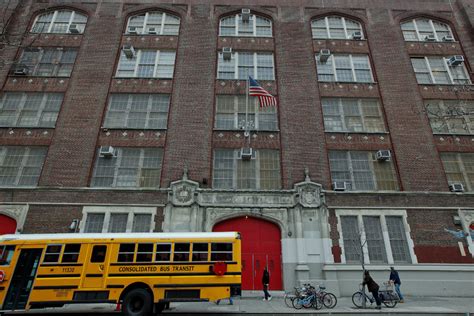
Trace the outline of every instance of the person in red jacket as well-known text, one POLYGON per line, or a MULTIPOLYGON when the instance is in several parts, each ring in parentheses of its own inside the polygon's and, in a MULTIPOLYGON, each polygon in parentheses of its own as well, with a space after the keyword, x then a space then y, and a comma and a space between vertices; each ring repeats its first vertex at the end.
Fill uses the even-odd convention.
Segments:
POLYGON ((270 276, 268 271, 266 267, 264 269, 262 278, 263 290, 265 296, 263 300, 266 301, 270 301, 272 298, 273 297, 269 294, 268 289, 270 281, 270 276))

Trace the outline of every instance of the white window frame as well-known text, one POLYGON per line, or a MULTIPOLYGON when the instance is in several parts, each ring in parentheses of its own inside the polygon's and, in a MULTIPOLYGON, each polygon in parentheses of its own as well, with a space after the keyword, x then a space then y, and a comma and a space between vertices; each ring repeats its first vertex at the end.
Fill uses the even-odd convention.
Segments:
MULTIPOLYGON (((425 56, 421 57, 411 57, 411 60, 416 59, 424 59, 425 65, 428 70, 430 78, 431 83, 419 83, 417 79, 418 84, 423 85, 459 85, 472 84, 469 74, 466 67, 464 63, 453 67, 462 67, 464 73, 468 82, 469 83, 460 83, 454 82, 453 75, 451 72, 451 68, 454 66, 449 66, 448 63, 449 58, 442 56, 425 56), (436 83, 431 66, 429 62, 429 58, 437 57, 442 59, 443 63, 442 63, 444 68, 448 75, 450 83, 436 83)), ((413 67, 413 69, 416 77, 416 71, 413 67)))
MULTIPOLYGON (((322 82, 326 82, 349 83, 354 83, 369 84, 374 83, 374 77, 372 68, 368 54, 335 54, 339 56, 343 55, 349 57, 349 61, 352 73, 353 81, 339 81, 337 74, 334 54, 331 54, 328 59, 331 63, 332 70, 332 74, 334 78, 334 81, 319 80, 319 73, 317 72, 318 77, 318 81, 322 82), (366 56, 368 64, 368 69, 370 73, 370 81, 359 81, 356 75, 356 71, 353 60, 353 56, 366 56)), ((322 63, 319 60, 319 54, 316 54, 315 57, 317 66, 322 63)))
POLYGON ((430 123, 433 133, 439 135, 439 134, 460 135, 458 134, 466 135, 470 135, 474 134, 474 112, 466 112, 465 108, 463 108, 463 104, 471 104, 474 110, 474 100, 461 99, 453 100, 434 99, 432 100, 424 100, 425 105, 430 123), (450 118, 462 119, 464 123, 465 128, 463 129, 467 132, 463 133, 453 130, 453 126, 448 123, 450 118), (438 120, 446 126, 447 132, 441 131, 435 131, 434 120, 438 120), (438 113, 434 113, 430 112, 428 105, 435 103, 439 109, 438 113), (450 105, 445 104, 450 101, 456 101, 457 103, 454 110, 450 105))
POLYGON ((443 166, 443 170, 445 173, 448 183, 448 185, 456 183, 459 183, 459 181, 452 181, 448 179, 448 174, 446 171, 445 162, 446 161, 442 158, 443 154, 448 154, 455 155, 456 157, 456 164, 459 169, 459 172, 462 176, 462 183, 465 191, 470 192, 474 191, 474 189, 471 185, 469 178, 467 169, 465 166, 465 160, 463 160, 463 156, 472 154, 473 153, 465 152, 441 152, 440 154, 440 158, 443 166))
POLYGON ((21 160, 16 173, 14 183, 10 185, 4 185, 0 184, 0 187, 37 187, 46 158, 47 154, 47 148, 44 146, 10 146, 0 146, 0 167, 4 167, 4 161, 6 157, 7 149, 10 148, 20 148, 24 149, 22 153, 21 160), (39 166, 32 166, 40 169, 38 177, 35 184, 31 185, 20 185, 19 183, 22 178, 24 168, 32 167, 27 164, 30 154, 32 148, 41 148, 46 149, 44 153, 43 160, 39 166))
MULTIPOLYGON (((422 36, 420 33, 419 28, 417 24, 417 20, 424 19, 428 20, 431 27, 432 34, 435 36, 436 42, 443 42, 443 39, 439 37, 437 32, 434 26, 433 20, 432 19, 420 18, 415 18, 401 23, 401 27, 406 23, 412 22, 414 26, 415 32, 417 38, 413 40, 407 39, 405 37, 403 33, 403 28, 402 31, 402 35, 404 36, 404 40, 407 41, 414 42, 412 41, 417 41, 426 42, 426 41, 422 36)), ((449 35, 453 37, 454 39, 454 36, 451 28, 449 24, 439 21, 435 21, 438 23, 446 25, 448 27, 449 35)))
POLYGON ((138 69, 140 65, 141 58, 143 50, 140 49, 135 51, 136 56, 135 57, 135 62, 133 75, 132 77, 119 75, 120 67, 120 63, 123 58, 128 59, 123 52, 123 49, 121 52, 115 76, 117 78, 150 78, 169 79, 173 79, 174 75, 175 66, 176 60, 176 51, 172 50, 156 50, 155 63, 154 61, 153 77, 138 77, 138 69), (174 52, 173 72, 170 77, 157 77, 158 68, 160 64, 160 52, 174 52))
MULTIPOLYGON (((243 53, 253 53, 253 74, 249 74, 256 80, 275 81, 275 62, 273 53, 259 52, 240 52, 243 53), (258 73, 258 58, 256 57, 260 54, 269 55, 271 54, 272 58, 272 79, 266 79, 268 78, 263 79, 259 78, 258 73)), ((220 66, 225 62, 223 58, 223 53, 219 52, 218 56, 217 79, 220 80, 247 80, 245 79, 239 79, 239 52, 232 52, 231 60, 234 64, 234 78, 230 79, 224 79, 219 77, 220 70, 220 66)))
POLYGON ((339 246, 341 249, 341 263, 345 264, 347 263, 345 255, 343 234, 341 222, 341 216, 356 216, 358 221, 358 228, 361 235, 361 241, 363 245, 364 264, 370 264, 370 260, 369 256, 368 247, 366 240, 365 230, 363 222, 363 216, 376 216, 380 218, 381 227, 386 254, 387 264, 395 264, 393 257, 388 230, 386 222, 385 216, 395 216, 402 217, 403 225, 405 229, 405 235, 411 261, 412 262, 406 264, 414 264, 418 263, 414 248, 414 243, 410 235, 411 229, 408 223, 406 210, 388 209, 383 209, 379 210, 375 209, 336 209, 335 212, 337 220, 337 229, 339 233, 339 246))
MULTIPOLYGON (((175 36, 179 35, 179 33, 181 26, 181 20, 178 16, 161 11, 149 11, 145 13, 144 23, 143 21, 143 23, 141 32, 137 32, 138 35, 162 35, 175 36), (158 34, 150 34, 146 32, 148 21, 148 20, 150 13, 160 13, 162 14, 162 18, 160 27, 159 32, 156 33, 158 34), (165 24, 167 16, 170 16, 174 18, 178 19, 179 23, 178 26, 178 30, 176 34, 164 34, 165 24)), ((136 17, 144 15, 142 14, 137 14, 139 15, 134 15, 128 18, 125 34, 135 35, 129 32, 130 20, 136 17)))
POLYGON ((272 20, 262 16, 253 14, 250 14, 249 19, 249 23, 252 23, 253 34, 239 34, 239 22, 242 18, 242 14, 235 14, 237 15, 226 16, 220 19, 219 26, 219 36, 222 37, 232 36, 233 37, 256 37, 271 38, 274 36, 272 35, 268 36, 264 35, 257 35, 257 17, 260 18, 267 20, 270 22, 269 29, 270 27, 270 33, 273 34, 273 25, 272 20), (234 19, 234 25, 235 31, 233 35, 225 34, 224 36, 222 33, 222 21, 231 17, 235 18, 234 19))
POLYGON ((329 16, 326 16, 322 18, 314 19, 311 22, 312 39, 341 39, 339 38, 332 38, 330 34, 329 19, 331 17, 337 17, 342 19, 342 23, 345 35, 345 39, 352 39, 352 34, 349 34, 346 24, 346 19, 356 23, 359 25, 359 31, 361 32, 363 41, 365 38, 364 32, 361 23, 355 20, 346 18, 342 16, 333 15, 329 16), (316 21, 323 20, 324 18, 327 37, 323 38, 316 37, 315 34, 313 25, 316 21))
POLYGON ((77 58, 78 50, 77 48, 67 47, 48 47, 44 48, 40 47, 35 47, 35 49, 38 49, 37 53, 37 59, 34 64, 29 64, 25 63, 24 57, 25 53, 29 52, 27 49, 23 50, 20 58, 17 63, 19 65, 25 65, 28 69, 28 76, 46 77, 50 77, 67 78, 71 77, 74 66, 77 58), (52 65, 53 65, 53 69, 51 74, 47 75, 38 75, 37 73, 39 68, 41 64, 45 64, 42 62, 46 51, 50 51, 54 50, 62 52, 59 59, 46 64, 52 65), (74 61, 72 63, 68 63, 62 62, 63 57, 66 51, 75 51, 74 61), (68 75, 59 75, 59 68, 63 65, 71 65, 71 69, 68 75))
POLYGON ((155 227, 155 218, 157 211, 157 207, 132 207, 110 206, 84 206, 82 213, 82 219, 79 225, 79 232, 84 233, 85 231, 87 219, 88 214, 104 214, 104 220, 101 234, 102 233, 108 233, 110 222, 111 214, 128 214, 126 229, 125 233, 131 233, 133 228, 134 216, 144 214, 151 215, 150 229, 149 232, 153 232, 155 227))
MULTIPOLYGON (((73 10, 66 9, 64 10, 55 10, 49 26, 47 31, 45 32, 33 32, 36 33, 51 33, 54 24, 57 18, 58 12, 61 11, 70 11, 71 15, 67 26, 67 32, 65 33, 52 33, 55 34, 71 34, 70 29, 71 24, 76 24, 78 23, 73 23, 76 13, 77 12, 73 10)), ((32 33, 38 20, 42 15, 49 14, 52 12, 50 11, 47 12, 42 14, 40 14, 36 16, 33 24, 30 30, 32 33)), ((82 25, 84 25, 84 28, 78 28, 79 32, 79 34, 83 34, 88 19, 87 15, 81 14, 82 13, 77 13, 79 15, 86 17, 86 22, 82 25)))
POLYGON ((0 127, 20 127, 18 128, 31 127, 55 128, 56 123, 63 100, 63 93, 37 92, 33 93, 27 92, 17 92, 5 91, 0 97, 0 115, 4 109, 4 105, 8 99, 8 96, 16 94, 21 94, 21 100, 17 105, 15 118, 13 123, 11 124, 0 125, 0 127), (25 105, 29 95, 33 94, 42 94, 42 99, 40 104, 36 111, 35 124, 29 125, 18 125, 19 120, 23 113, 25 105), (53 113, 53 111, 49 110, 45 111, 47 104, 48 97, 53 94, 61 96, 61 101, 59 104, 56 114, 56 119, 52 125, 53 126, 45 125, 39 125, 44 112, 53 113))

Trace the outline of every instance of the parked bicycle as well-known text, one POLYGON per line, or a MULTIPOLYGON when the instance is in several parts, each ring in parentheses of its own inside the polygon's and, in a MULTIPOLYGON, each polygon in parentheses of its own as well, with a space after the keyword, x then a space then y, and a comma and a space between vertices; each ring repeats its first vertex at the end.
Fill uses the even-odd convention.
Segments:
MULTIPOLYGON (((399 299, 397 294, 393 292, 392 284, 389 282, 384 282, 385 289, 381 290, 379 288, 379 296, 382 302, 386 307, 391 308, 395 307, 398 303, 399 299)), ((362 282, 359 287, 359 291, 355 292, 352 296, 352 301, 355 306, 362 309, 365 299, 366 305, 369 301, 371 306, 375 302, 375 298, 369 292, 369 294, 363 291, 364 284, 363 286, 362 282)))
POLYGON ((313 307, 319 310, 323 305, 327 308, 334 308, 337 303, 337 299, 335 295, 326 291, 324 285, 319 285, 317 289, 310 284, 305 284, 301 287, 295 287, 294 292, 286 293, 284 298, 285 304, 289 307, 293 307, 297 309, 313 307))
POLYGON ((308 308, 312 307, 318 310, 322 308, 323 304, 320 297, 317 295, 317 291, 316 290, 313 286, 308 286, 304 292, 300 293, 300 296, 296 297, 292 302, 293 306, 295 309, 308 308))

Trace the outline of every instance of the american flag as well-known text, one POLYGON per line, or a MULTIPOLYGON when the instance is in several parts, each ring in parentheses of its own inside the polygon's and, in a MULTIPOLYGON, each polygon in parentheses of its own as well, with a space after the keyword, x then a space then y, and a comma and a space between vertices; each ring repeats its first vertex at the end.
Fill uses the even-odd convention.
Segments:
POLYGON ((271 106, 277 106, 277 102, 276 98, 267 91, 260 86, 258 82, 251 77, 249 75, 249 96, 257 96, 259 99, 260 106, 261 108, 271 106))

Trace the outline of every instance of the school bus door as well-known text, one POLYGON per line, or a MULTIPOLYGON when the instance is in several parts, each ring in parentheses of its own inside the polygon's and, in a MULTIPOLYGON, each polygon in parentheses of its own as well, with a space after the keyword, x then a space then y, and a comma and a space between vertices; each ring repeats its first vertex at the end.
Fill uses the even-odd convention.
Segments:
POLYGON ((92 244, 89 248, 90 250, 85 263, 84 276, 82 288, 103 288, 106 274, 106 262, 107 258, 108 246, 101 244, 92 244))

